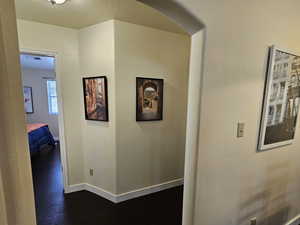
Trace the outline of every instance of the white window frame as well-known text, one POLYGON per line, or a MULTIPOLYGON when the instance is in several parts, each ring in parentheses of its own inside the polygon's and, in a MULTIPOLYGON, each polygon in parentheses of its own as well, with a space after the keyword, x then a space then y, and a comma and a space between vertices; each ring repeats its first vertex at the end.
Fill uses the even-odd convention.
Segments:
POLYGON ((58 109, 59 111, 58 106, 58 102, 57 87, 57 81, 54 79, 46 79, 47 96, 48 106, 48 111, 49 115, 58 115, 59 112, 58 109), (54 96, 50 95, 48 84, 49 81, 53 81, 55 82, 56 90, 56 95, 54 96), (50 99, 52 98, 56 98, 57 110, 57 112, 53 112, 52 109, 51 105, 52 101, 50 99))

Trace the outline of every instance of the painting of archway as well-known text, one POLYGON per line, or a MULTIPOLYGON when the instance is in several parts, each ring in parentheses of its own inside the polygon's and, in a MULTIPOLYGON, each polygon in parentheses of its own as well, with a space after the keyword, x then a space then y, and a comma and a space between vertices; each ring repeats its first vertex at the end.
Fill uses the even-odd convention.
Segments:
POLYGON ((164 83, 163 79, 146 78, 142 78, 138 77, 136 80, 137 86, 137 95, 136 120, 139 121, 149 121, 162 120, 163 118, 163 89, 164 83))

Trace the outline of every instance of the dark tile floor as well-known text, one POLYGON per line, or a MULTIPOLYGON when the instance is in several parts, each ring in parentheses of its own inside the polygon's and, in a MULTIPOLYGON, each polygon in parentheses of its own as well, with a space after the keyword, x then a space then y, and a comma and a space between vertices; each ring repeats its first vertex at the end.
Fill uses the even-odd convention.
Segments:
POLYGON ((61 167, 58 147, 57 149, 44 151, 39 155, 32 158, 32 167, 38 225, 168 225, 180 225, 182 214, 182 203, 183 187, 178 187, 143 197, 116 204, 86 191, 63 195, 63 189, 61 167))

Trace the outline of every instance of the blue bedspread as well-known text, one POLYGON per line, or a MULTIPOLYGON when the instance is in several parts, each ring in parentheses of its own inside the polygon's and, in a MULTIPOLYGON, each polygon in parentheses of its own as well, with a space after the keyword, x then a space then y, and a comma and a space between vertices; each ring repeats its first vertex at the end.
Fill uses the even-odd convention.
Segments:
POLYGON ((28 133, 29 143, 30 151, 30 155, 32 156, 40 151, 42 146, 47 144, 53 146, 55 146, 55 142, 53 137, 50 131, 48 126, 43 126, 28 133))

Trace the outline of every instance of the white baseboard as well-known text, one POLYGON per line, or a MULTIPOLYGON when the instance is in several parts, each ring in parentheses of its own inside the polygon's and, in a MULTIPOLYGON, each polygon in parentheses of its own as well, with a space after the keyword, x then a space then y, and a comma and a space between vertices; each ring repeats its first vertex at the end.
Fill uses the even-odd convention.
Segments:
POLYGON ((300 220, 300 214, 298 215, 291 220, 284 225, 298 225, 300 220))
POLYGON ((112 193, 95 186, 89 184, 85 184, 86 191, 92 192, 93 193, 110 201, 115 203, 119 203, 117 201, 117 195, 116 195, 112 193))
POLYGON ((117 195, 117 201, 118 203, 121 202, 136 198, 140 197, 154 193, 168 189, 173 188, 178 186, 183 185, 184 181, 183 179, 178 179, 174 180, 156 185, 150 186, 132 191, 125 193, 124 193, 117 195))
POLYGON ((118 203, 122 202, 147 195, 161 191, 183 185, 184 181, 184 179, 177 179, 171 181, 139 189, 124 193, 120 194, 117 194, 117 195, 90 184, 85 183, 73 185, 70 186, 65 189, 65 193, 70 193, 85 190, 93 193, 110 201, 114 203, 118 203))
POLYGON ((85 184, 84 183, 80 183, 82 184, 71 185, 65 188, 64 192, 67 194, 70 193, 81 191, 86 190, 85 184))
POLYGON ((58 142, 59 141, 59 137, 53 137, 54 141, 58 142))

